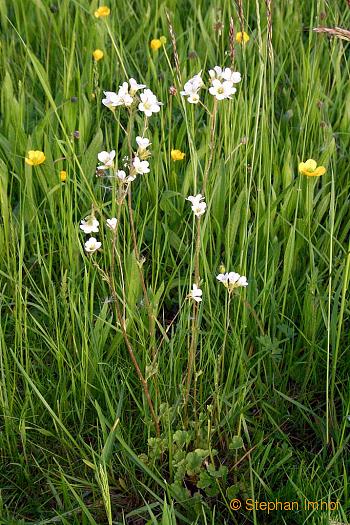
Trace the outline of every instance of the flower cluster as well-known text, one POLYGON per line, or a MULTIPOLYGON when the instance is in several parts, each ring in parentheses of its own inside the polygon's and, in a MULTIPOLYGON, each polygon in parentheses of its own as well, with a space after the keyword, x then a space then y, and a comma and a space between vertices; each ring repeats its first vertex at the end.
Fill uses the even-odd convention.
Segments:
POLYGON ((146 88, 146 85, 142 84, 138 84, 136 80, 131 77, 128 82, 123 82, 117 93, 112 91, 104 91, 105 96, 102 100, 103 105, 114 111, 116 107, 123 106, 128 108, 132 106, 135 100, 139 102, 138 107, 139 111, 143 112, 147 118, 153 115, 152 114, 160 111, 160 107, 162 103, 158 101, 156 96, 151 90, 146 88), (138 97, 136 93, 140 90, 144 90, 138 97))
MULTIPOLYGON (((155 94, 143 84, 139 84, 134 78, 130 78, 128 82, 124 82, 119 88, 118 92, 104 91, 105 97, 102 101, 103 105, 114 111, 116 107, 121 106, 129 108, 135 104, 133 103, 138 103, 138 110, 144 113, 147 118, 160 111, 161 102, 159 102, 155 94), (137 92, 141 90, 144 90, 139 94, 137 92)), ((131 158, 124 164, 124 168, 127 167, 129 171, 128 175, 124 169, 116 169, 114 175, 121 183, 126 185, 135 180, 137 175, 143 175, 150 172, 148 159, 151 154, 148 148, 151 144, 149 138, 142 136, 136 136, 137 147, 131 158)), ((97 168, 97 175, 103 175, 105 170, 114 169, 115 149, 110 152, 103 151, 98 154, 98 159, 101 163, 97 168)))
POLYGON ((241 81, 241 73, 233 71, 228 67, 223 70, 220 66, 215 66, 213 69, 209 70, 209 74, 211 81, 211 86, 209 89, 209 93, 214 96, 218 100, 223 100, 227 98, 230 99, 233 94, 236 93, 236 88, 233 86, 241 81))
POLYGON ((185 83, 184 88, 180 93, 182 96, 187 97, 187 101, 192 104, 197 104, 199 101, 199 91, 204 85, 201 75, 202 71, 197 74, 185 83))
MULTIPOLYGON (((133 155, 130 165, 127 161, 124 167, 129 169, 129 174, 127 174, 125 170, 117 169, 112 177, 118 178, 120 182, 124 184, 128 184, 136 179, 136 175, 143 175, 150 172, 149 163, 146 159, 150 157, 151 154, 148 148, 151 144, 148 138, 137 136, 136 139, 137 146, 136 151, 133 155)), ((115 166, 115 158, 116 154, 115 149, 109 152, 103 151, 98 154, 98 160, 102 163, 98 165, 96 172, 98 176, 104 175, 105 171, 110 169, 114 170, 115 166)))
MULTIPOLYGON (((98 233, 99 231, 99 221, 95 218, 94 214, 93 214, 80 221, 80 228, 85 234, 98 233)), ((95 237, 91 237, 84 243, 84 248, 87 253, 93 253, 101 248, 102 243, 98 241, 95 237)), ((115 217, 106 220, 106 226, 111 230, 115 232, 117 228, 117 219, 115 217)))
POLYGON ((235 272, 230 272, 228 273, 222 273, 217 276, 217 280, 223 283, 226 288, 227 288, 229 292, 232 292, 235 288, 248 286, 248 282, 246 277, 239 274, 235 272))
MULTIPOLYGON (((222 282, 225 287, 228 291, 230 293, 235 289, 240 287, 244 287, 248 286, 248 282, 246 276, 242 276, 235 272, 230 272, 226 273, 221 273, 216 277, 218 281, 222 282)), ((198 285, 194 283, 192 289, 188 295, 188 298, 193 300, 198 303, 202 301, 202 290, 198 286, 198 285)))
MULTIPOLYGON (((236 91, 234 84, 241 82, 241 74, 232 70, 227 67, 223 69, 219 66, 215 66, 214 68, 209 70, 209 75, 211 84, 209 88, 209 93, 215 97, 218 100, 230 99, 236 91)), ((184 88, 180 93, 182 96, 187 97, 187 101, 192 104, 196 104, 200 101, 199 94, 200 89, 204 86, 204 83, 200 72, 185 83, 184 88)))
MULTIPOLYGON (((80 221, 80 228, 85 234, 98 233, 99 231, 99 222, 93 214, 80 221)), ((97 241, 96 237, 91 237, 84 243, 84 248, 87 253, 93 253, 98 250, 101 246, 101 242, 97 241)))

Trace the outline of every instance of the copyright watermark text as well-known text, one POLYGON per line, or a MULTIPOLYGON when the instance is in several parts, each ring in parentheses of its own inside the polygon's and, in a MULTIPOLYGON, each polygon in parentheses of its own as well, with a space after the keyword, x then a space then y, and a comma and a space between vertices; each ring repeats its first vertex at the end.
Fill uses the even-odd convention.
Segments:
POLYGON ((230 501, 230 508, 235 511, 242 509, 249 511, 258 510, 267 512, 267 513, 279 511, 293 511, 304 510, 315 511, 319 510, 324 511, 335 511, 339 509, 340 501, 327 501, 323 500, 319 501, 312 501, 305 499, 301 501, 283 501, 275 500, 267 501, 250 499, 242 500, 236 498, 230 501))

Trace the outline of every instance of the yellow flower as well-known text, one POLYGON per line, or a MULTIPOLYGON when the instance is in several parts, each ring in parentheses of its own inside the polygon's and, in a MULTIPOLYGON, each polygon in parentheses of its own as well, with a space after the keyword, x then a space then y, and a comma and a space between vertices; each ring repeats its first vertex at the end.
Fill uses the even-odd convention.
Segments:
POLYGON ((96 18, 105 17, 109 16, 110 14, 110 8, 106 6, 100 6, 95 12, 94 14, 96 18))
POLYGON ((159 47, 160 49, 162 45, 162 43, 160 39, 152 39, 150 43, 150 46, 153 51, 158 51, 159 47))
POLYGON ((25 162, 29 165, 34 166, 42 164, 46 159, 45 155, 42 151, 36 150, 32 150, 28 151, 28 157, 25 158, 25 162))
POLYGON ((99 49, 95 49, 93 53, 92 52, 93 58, 96 60, 94 61, 98 61, 102 59, 104 55, 103 51, 99 49))
POLYGON ((219 273, 226 273, 226 269, 223 263, 221 263, 219 267, 219 273))
POLYGON ((67 172, 65 170, 61 170, 63 171, 60 171, 59 175, 61 182, 65 182, 67 178, 67 172))
POLYGON ((245 32, 237 32, 236 37, 236 42, 240 44, 244 44, 248 42, 250 38, 248 34, 245 32))
POLYGON ((321 166, 317 167, 317 165, 316 161, 312 159, 308 159, 305 163, 301 162, 299 165, 299 172, 304 175, 313 177, 314 176, 319 176, 324 175, 326 171, 325 167, 321 166))
POLYGON ((179 150, 176 149, 174 150, 175 149, 171 150, 171 157, 173 161, 183 160, 185 156, 185 153, 184 153, 179 150))

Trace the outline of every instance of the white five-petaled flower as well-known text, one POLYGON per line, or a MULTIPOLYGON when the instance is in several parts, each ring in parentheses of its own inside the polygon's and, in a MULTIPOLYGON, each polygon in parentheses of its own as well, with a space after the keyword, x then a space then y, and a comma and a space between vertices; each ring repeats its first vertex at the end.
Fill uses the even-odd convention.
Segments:
POLYGON ((96 238, 92 237, 90 237, 84 246, 86 252, 91 253, 93 253, 98 250, 101 246, 101 242, 97 241, 96 238))
POLYGON ((193 287, 191 291, 190 292, 188 297, 196 301, 197 302, 201 302, 202 300, 202 290, 194 283, 193 282, 193 287))
POLYGON ((200 72, 185 83, 183 91, 180 92, 181 95, 187 97, 187 100, 189 103, 196 104, 199 102, 199 95, 198 93, 200 89, 203 85, 203 81, 201 76, 201 72, 200 72))
POLYGON ((137 136, 136 139, 136 141, 138 145, 140 151, 143 151, 147 149, 151 144, 148 138, 144 138, 144 137, 137 136))
POLYGON ((189 201, 193 204, 192 205, 191 208, 197 218, 204 214, 205 211, 207 206, 204 200, 204 196, 200 195, 202 194, 198 194, 195 196, 190 196, 185 199, 189 201))
POLYGON ((107 227, 113 231, 115 231, 117 227, 117 218, 114 217, 110 219, 106 219, 107 227))
POLYGON ((236 88, 233 85, 231 81, 222 81, 214 78, 212 81, 212 85, 209 89, 209 93, 214 96, 218 100, 223 100, 229 98, 236 92, 236 88))
POLYGON ((205 213, 207 205, 204 200, 204 196, 200 195, 202 194, 198 194, 195 196, 190 196, 185 199, 189 201, 193 204, 192 205, 191 208, 194 213, 196 217, 199 217, 205 213))
POLYGON ((85 234, 96 233, 99 231, 99 222, 94 216, 90 216, 85 219, 86 220, 81 220, 80 228, 85 234))
POLYGON ((138 84, 136 80, 134 78, 130 78, 129 81, 130 87, 129 94, 132 96, 134 96, 138 90, 143 89, 147 86, 146 85, 140 84, 138 84))
POLYGON ((150 89, 145 89, 143 93, 140 94, 140 97, 141 101, 138 106, 138 109, 142 112, 144 112, 147 117, 151 117, 153 113, 156 113, 160 111, 160 106, 162 103, 157 100, 157 98, 150 89))
POLYGON ((113 150, 109 152, 105 151, 98 153, 98 160, 103 164, 98 166, 99 171, 100 170, 106 170, 112 167, 113 167, 116 154, 115 150, 113 150))
POLYGON ((130 174, 127 176, 125 171, 123 170, 119 170, 116 172, 116 176, 124 183, 128 183, 131 182, 136 179, 136 175, 132 175, 130 174))
POLYGON ((112 109, 115 107, 122 105, 122 102, 120 98, 117 94, 117 93, 109 91, 104 91, 104 93, 106 97, 102 100, 102 104, 103 104, 110 109, 112 109))
POLYGON ((217 280, 218 280, 224 284, 224 285, 229 291, 230 292, 234 289, 240 287, 244 287, 248 286, 248 282, 246 276, 242 276, 239 274, 235 272, 231 272, 227 273, 222 273, 217 276, 217 280))
POLYGON ((133 160, 133 166, 137 174, 141 174, 139 175, 145 174, 150 172, 149 165, 148 161, 142 160, 137 156, 135 156, 133 160))
POLYGON ((101 249, 101 243, 94 238, 96 237, 90 237, 90 239, 88 239, 84 245, 85 251, 89 253, 93 253, 97 251, 100 247, 101 249))

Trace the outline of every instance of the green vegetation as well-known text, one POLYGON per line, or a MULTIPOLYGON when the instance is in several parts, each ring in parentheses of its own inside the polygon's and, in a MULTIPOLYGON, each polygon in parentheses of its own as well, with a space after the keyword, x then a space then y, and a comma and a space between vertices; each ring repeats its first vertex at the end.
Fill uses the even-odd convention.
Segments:
POLYGON ((350 127, 349 42, 311 31, 318 26, 350 28, 350 8, 346 1, 275 2, 269 19, 269 1, 222 2, 171 0, 108 1, 110 16, 96 18, 97 0, 0 0, 1 46, 0 205, 0 524, 204 524, 324 524, 347 521, 349 513, 350 366, 350 313, 348 288, 350 274, 349 151, 350 127), (144 114, 117 107, 114 113, 102 104, 103 91, 114 91, 131 76, 151 89, 163 106, 147 122, 151 145, 150 172, 131 182, 132 219, 127 199, 119 199, 117 178, 96 177, 97 153, 115 149, 119 170, 144 127, 144 114), (203 88, 200 93, 202 104, 189 104, 179 93, 187 80, 201 71, 207 86, 209 68, 230 66, 234 41, 234 69, 243 75, 231 100, 217 101, 203 88), (78 224, 92 212, 99 221, 102 249, 90 255, 84 252, 85 237, 78 224), (249 510, 245 504, 247 498, 259 501, 300 501, 299 511, 249 510), (223 269, 246 276, 249 284, 229 294, 216 277, 223 269), (202 192, 204 180, 207 209, 200 219, 195 218, 186 197, 202 192), (312 158, 327 169, 322 177, 299 175, 298 164, 312 158), (339 502, 337 510, 304 509, 303 500, 339 502), (30 150, 44 151, 46 162, 33 167, 24 162, 30 150), (187 297, 194 282, 201 286, 204 298, 199 304, 187 297), (116 236, 106 227, 105 218, 119 217, 116 236), (126 346, 129 340, 145 384, 141 382, 126 346), (247 44, 238 43, 232 36, 243 29, 250 35, 247 44), (151 39, 167 38, 157 51, 150 48, 151 39), (184 160, 171 160, 172 148, 185 153, 184 160), (229 508, 233 498, 242 502, 239 511, 229 508), (93 59, 94 49, 103 50, 103 59, 93 59), (59 178, 62 169, 68 174, 65 183, 59 178), (154 418, 144 390, 148 388, 154 418))

